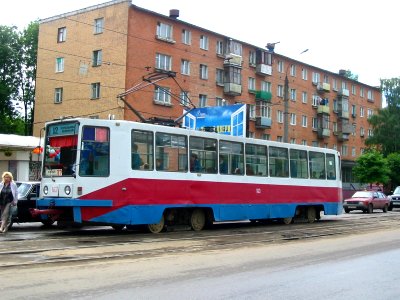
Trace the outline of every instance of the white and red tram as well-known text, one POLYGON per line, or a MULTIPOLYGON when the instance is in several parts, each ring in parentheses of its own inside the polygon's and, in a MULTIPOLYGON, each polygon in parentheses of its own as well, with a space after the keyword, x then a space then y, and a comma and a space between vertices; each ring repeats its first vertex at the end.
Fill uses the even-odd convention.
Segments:
POLYGON ((312 222, 320 217, 321 211, 326 215, 336 215, 342 212, 342 184, 340 178, 340 155, 335 150, 246 138, 129 121, 77 118, 47 123, 45 129, 45 150, 42 170, 41 195, 36 212, 59 221, 98 225, 110 225, 116 228, 122 228, 126 225, 147 225, 150 231, 159 233, 167 224, 188 224, 195 230, 201 230, 207 223, 225 221, 279 219, 289 224, 295 217, 303 217, 312 222))

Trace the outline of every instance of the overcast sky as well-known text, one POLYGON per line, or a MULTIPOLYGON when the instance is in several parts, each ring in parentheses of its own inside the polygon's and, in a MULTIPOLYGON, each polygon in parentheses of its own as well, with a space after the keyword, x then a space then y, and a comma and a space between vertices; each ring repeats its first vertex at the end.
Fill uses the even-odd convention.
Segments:
MULTIPOLYGON (((359 76, 359 81, 374 86, 380 86, 380 79, 400 77, 400 43, 398 39, 398 22, 399 4, 393 0, 367 0, 363 1, 341 0, 331 1, 309 0, 274 0, 270 1, 258 0, 235 1, 217 0, 132 0, 133 4, 168 16, 170 9, 179 9, 181 20, 263 48, 268 42, 281 42, 276 45, 275 52, 335 73, 342 69, 346 69, 359 76), (306 49, 310 49, 303 54, 299 54, 306 49)), ((0 13, 0 25, 16 25, 21 31, 31 21, 45 18, 106 2, 101 0, 34 0, 4 1, 0 13)))

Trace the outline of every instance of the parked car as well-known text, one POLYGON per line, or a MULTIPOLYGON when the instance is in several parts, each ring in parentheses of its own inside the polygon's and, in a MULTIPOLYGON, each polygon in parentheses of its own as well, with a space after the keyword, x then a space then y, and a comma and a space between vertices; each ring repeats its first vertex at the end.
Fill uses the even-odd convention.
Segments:
POLYGON ((390 201, 388 197, 383 193, 379 191, 356 191, 351 198, 345 199, 343 203, 343 207, 346 213, 348 213, 353 210, 361 210, 366 213, 372 213, 374 209, 382 209, 385 213, 389 210, 390 201))
POLYGON ((40 188, 40 182, 22 182, 18 181, 18 204, 17 215, 12 217, 12 222, 9 227, 11 227, 13 223, 37 222, 41 222, 45 225, 51 225, 55 222, 50 219, 42 219, 41 216, 33 217, 30 212, 30 208, 36 208, 36 201, 39 196, 40 188))
POLYGON ((389 208, 390 212, 391 210, 392 212, 393 208, 400 208, 400 186, 399 186, 397 187, 396 187, 393 193, 393 194, 388 196, 390 201, 389 208))

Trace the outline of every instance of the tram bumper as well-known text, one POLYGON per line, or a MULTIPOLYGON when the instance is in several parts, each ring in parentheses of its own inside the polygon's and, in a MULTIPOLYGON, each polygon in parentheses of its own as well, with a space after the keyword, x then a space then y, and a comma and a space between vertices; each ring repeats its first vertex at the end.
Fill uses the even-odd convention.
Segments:
POLYGON ((95 207, 112 207, 112 200, 86 200, 66 198, 45 198, 37 200, 36 204, 37 208, 31 210, 31 215, 46 215, 54 220, 58 220, 66 215, 67 215, 75 222, 82 223, 82 208, 95 207), (72 212, 72 214, 69 213, 72 212))

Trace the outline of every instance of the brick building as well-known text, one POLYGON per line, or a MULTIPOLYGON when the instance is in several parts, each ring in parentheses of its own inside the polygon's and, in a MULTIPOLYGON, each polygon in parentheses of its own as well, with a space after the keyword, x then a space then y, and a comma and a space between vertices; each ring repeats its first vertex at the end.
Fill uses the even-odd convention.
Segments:
POLYGON ((382 106, 382 97, 379 89, 345 77, 343 71, 333 73, 278 54, 271 49, 260 48, 242 41, 179 20, 179 11, 171 9, 169 17, 136 6, 125 0, 116 0, 46 19, 40 22, 34 135, 38 136, 45 122, 63 116, 83 116, 95 118, 108 118, 111 114, 117 119, 140 120, 123 101, 117 99, 117 95, 136 85, 155 71, 171 71, 174 75, 137 91, 126 96, 125 100, 145 118, 157 117, 176 118, 182 115, 183 108, 191 102, 198 107, 244 103, 248 104, 248 136, 259 139, 267 139, 336 149, 341 151, 344 187, 352 181, 351 167, 364 148, 364 139, 373 133, 366 119, 382 106))

